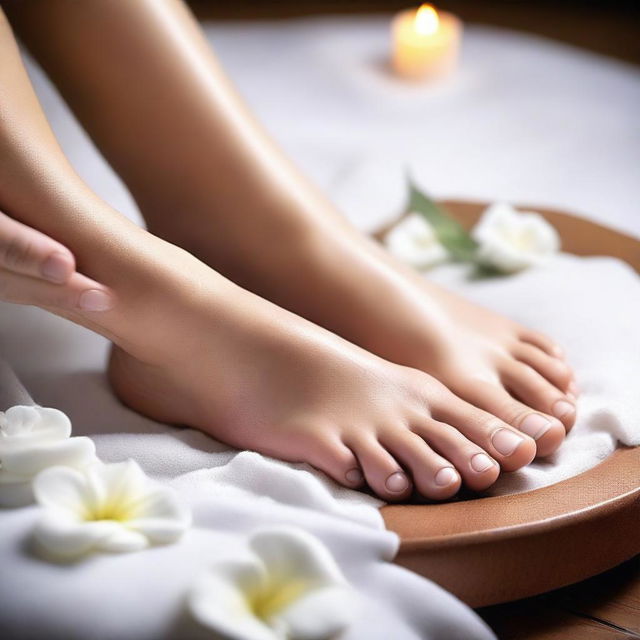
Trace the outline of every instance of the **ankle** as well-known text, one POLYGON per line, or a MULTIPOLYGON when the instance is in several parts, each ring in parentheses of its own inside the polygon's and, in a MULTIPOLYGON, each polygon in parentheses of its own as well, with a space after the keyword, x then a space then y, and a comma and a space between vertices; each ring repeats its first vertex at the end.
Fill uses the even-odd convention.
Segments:
POLYGON ((175 340, 184 330, 186 317, 202 311, 205 305, 209 306, 229 295, 232 284, 186 251, 138 227, 125 226, 116 233, 112 234, 102 251, 92 253, 92 257, 87 256, 80 266, 96 279, 108 287, 113 296, 113 306, 107 310, 76 309, 62 315, 107 337, 124 350, 140 360, 151 363, 164 361, 172 351, 175 340))

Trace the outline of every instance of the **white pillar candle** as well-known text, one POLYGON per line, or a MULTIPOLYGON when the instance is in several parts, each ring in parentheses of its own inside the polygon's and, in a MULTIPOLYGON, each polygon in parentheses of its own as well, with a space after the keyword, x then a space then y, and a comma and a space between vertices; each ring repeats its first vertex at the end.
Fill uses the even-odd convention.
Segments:
POLYGON ((437 12, 431 5, 423 4, 418 10, 412 9, 397 13, 392 22, 392 66, 396 73, 404 77, 415 79, 427 79, 445 76, 453 70, 456 64, 462 29, 461 21, 451 13, 437 12))

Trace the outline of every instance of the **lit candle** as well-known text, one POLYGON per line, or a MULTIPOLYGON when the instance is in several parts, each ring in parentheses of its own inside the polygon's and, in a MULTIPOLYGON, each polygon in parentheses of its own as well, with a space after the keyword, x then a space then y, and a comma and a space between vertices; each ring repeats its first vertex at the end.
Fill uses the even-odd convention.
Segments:
POLYGON ((392 59, 393 67, 398 74, 410 78, 418 79, 440 77, 451 72, 456 63, 462 28, 460 20, 454 15, 443 12, 438 13, 430 4, 424 4, 418 9, 404 11, 396 15, 392 23, 393 54, 392 59))

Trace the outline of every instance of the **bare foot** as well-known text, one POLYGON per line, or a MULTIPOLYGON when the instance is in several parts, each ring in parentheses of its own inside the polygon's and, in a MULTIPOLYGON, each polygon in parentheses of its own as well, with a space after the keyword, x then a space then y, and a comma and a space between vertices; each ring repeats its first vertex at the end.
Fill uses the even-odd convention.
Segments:
POLYGON ((537 455, 544 456, 556 450, 575 421, 575 385, 572 372, 552 340, 493 312, 479 307, 435 285, 396 261, 373 242, 344 225, 335 223, 327 214, 327 222, 307 224, 294 240, 286 238, 287 251, 278 246, 265 246, 258 252, 238 252, 241 264, 228 255, 224 261, 207 241, 181 240, 203 259, 239 281, 242 285, 323 326, 389 361, 419 369, 435 377, 460 397, 536 439, 537 455))
POLYGON ((426 281, 420 284, 420 291, 424 298, 436 301, 444 315, 424 329, 421 349, 405 352, 400 361, 429 372, 445 384, 455 393, 473 404, 490 412, 534 438, 537 444, 537 455, 544 456, 556 450, 575 422, 575 394, 577 390, 571 369, 564 360, 561 349, 545 335, 526 329, 505 317, 475 305, 426 281))
MULTIPOLYGON (((108 372, 115 392, 127 405, 158 420, 196 427, 235 447, 255 450, 284 460, 309 462, 343 485, 358 489, 365 481, 381 498, 391 501, 407 498, 413 487, 428 498, 443 499, 456 494, 462 482, 474 490, 485 489, 497 479, 501 468, 510 472, 529 463, 535 455, 535 441, 490 414, 460 399, 434 378, 422 372, 388 362, 232 284, 194 260, 194 265, 181 272, 196 274, 197 296, 164 296, 153 305, 156 334, 166 336, 155 348, 145 337, 134 358, 118 346, 113 349, 108 372)), ((141 322, 137 331, 147 333, 141 322)))

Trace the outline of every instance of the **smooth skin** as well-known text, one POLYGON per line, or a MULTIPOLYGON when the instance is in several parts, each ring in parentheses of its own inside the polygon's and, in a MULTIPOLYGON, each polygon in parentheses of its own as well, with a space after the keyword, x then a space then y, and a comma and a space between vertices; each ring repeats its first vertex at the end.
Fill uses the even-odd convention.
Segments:
POLYGON ((421 369, 437 377, 458 395, 536 437, 539 456, 553 453, 575 421, 575 390, 572 373, 553 341, 489 311, 477 307, 433 285, 399 263, 358 232, 301 176, 272 142, 234 90, 188 10, 177 0, 144 0, 134 3, 105 2, 77 3, 70 0, 43 3, 20 3, 13 9, 20 32, 134 195, 151 231, 183 247, 237 283, 391 361, 421 369))
POLYGON ((42 305, 110 337, 115 343, 109 374, 116 393, 130 406, 157 419, 199 427, 226 442, 288 460, 308 461, 347 486, 360 487, 364 479, 383 500, 405 499, 414 487, 436 500, 454 495, 461 483, 478 490, 488 487, 502 470, 515 470, 558 447, 575 414, 569 390, 571 374, 551 341, 425 283, 351 228, 279 153, 237 97, 185 7, 173 0, 125 2, 51 0, 10 4, 12 20, 136 198, 152 233, 139 229, 95 196, 72 170, 55 141, 28 82, 7 24, 3 22, 0 79, 9 99, 0 101, 0 206, 8 215, 50 236, 72 250, 83 273, 105 286, 105 309, 90 311, 42 305), (210 267, 299 314, 291 313, 241 288, 210 267), (562 423, 550 415, 561 400, 573 407, 562 423), (181 245, 208 263, 209 267, 175 245, 181 245), (358 348, 327 329, 362 345, 358 348), (324 330, 299 316, 324 324, 324 330))
POLYGON ((111 306, 111 292, 102 285, 76 271, 75 259, 69 249, 45 235, 15 220, 0 211, 0 299, 15 303, 36 305, 42 307, 56 307, 70 309, 93 310, 92 301, 96 299, 95 291, 103 295, 101 307, 111 306))

